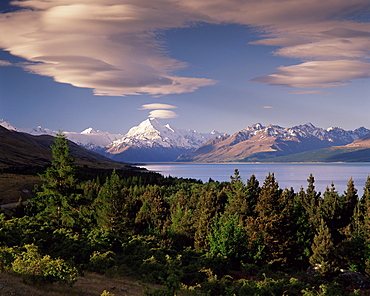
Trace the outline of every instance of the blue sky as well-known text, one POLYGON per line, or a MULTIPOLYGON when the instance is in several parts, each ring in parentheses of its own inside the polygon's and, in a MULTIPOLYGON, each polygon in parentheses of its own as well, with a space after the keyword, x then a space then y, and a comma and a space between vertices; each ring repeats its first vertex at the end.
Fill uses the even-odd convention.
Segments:
POLYGON ((366 0, 282 0, 241 1, 235 0, 189 0, 185 1, 165 0, 32 0, 18 2, 0 2, 0 116, 18 127, 33 127, 41 125, 55 130, 80 131, 88 127, 116 133, 124 133, 150 116, 176 127, 207 132, 213 130, 232 133, 258 122, 264 125, 275 124, 287 127, 310 122, 319 127, 341 126, 347 130, 363 126, 370 128, 370 62, 370 3, 366 0))

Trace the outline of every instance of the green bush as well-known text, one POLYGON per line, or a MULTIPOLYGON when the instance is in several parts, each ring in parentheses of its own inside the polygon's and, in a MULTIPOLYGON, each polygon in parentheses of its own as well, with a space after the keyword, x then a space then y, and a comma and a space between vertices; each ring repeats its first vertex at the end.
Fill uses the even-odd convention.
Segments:
POLYGON ((0 271, 3 271, 8 269, 11 267, 13 260, 14 262, 16 250, 14 248, 8 247, 0 247, 0 271))
POLYGON ((48 255, 43 256, 43 257, 39 254, 37 246, 32 244, 30 245, 25 245, 26 251, 16 256, 16 258, 12 264, 12 271, 21 275, 22 275, 25 281, 30 281, 31 283, 54 282, 67 283, 71 285, 77 280, 77 269, 68 265, 64 260, 60 259, 53 259, 48 255))
POLYGON ((88 266, 88 269, 99 273, 104 273, 110 268, 114 265, 114 260, 113 256, 115 255, 113 251, 108 251, 104 253, 102 253, 98 251, 94 251, 90 258, 88 266))

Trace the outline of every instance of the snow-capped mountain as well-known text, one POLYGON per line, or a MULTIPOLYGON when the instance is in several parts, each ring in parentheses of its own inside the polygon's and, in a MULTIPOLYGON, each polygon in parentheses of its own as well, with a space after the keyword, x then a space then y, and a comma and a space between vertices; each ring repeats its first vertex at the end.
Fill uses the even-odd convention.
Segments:
POLYGON ((286 128, 276 125, 263 126, 262 124, 257 123, 246 128, 229 136, 220 137, 212 140, 204 144, 193 152, 180 156, 178 161, 203 161, 210 162, 233 161, 258 161, 269 158, 324 148, 349 144, 355 140, 368 134, 370 130, 363 127, 353 130, 347 131, 340 127, 333 127, 326 129, 315 127, 312 123, 286 128))
POLYGON ((176 129, 168 124, 162 125, 154 118, 148 118, 137 126, 131 128, 125 136, 111 143, 108 147, 111 151, 117 151, 123 147, 129 145, 134 145, 142 147, 151 147, 155 146, 170 147, 180 147, 188 149, 195 149, 208 140, 220 134, 220 133, 214 131, 210 133, 199 133, 193 130, 176 129))
MULTIPOLYGON (((75 143, 88 149, 97 151, 102 150, 106 146, 112 142, 124 136, 121 134, 112 134, 108 132, 104 132, 94 129, 90 127, 86 129, 80 133, 76 132, 63 132, 67 138, 75 143)), ((6 120, 2 119, 0 121, 0 125, 10 130, 27 133, 33 135, 41 135, 45 134, 55 136, 58 132, 47 128, 43 128, 39 126, 35 128, 23 128, 15 127, 6 120)))
MULTIPOLYGON (((286 128, 276 125, 264 126, 258 123, 249 126, 231 135, 223 134, 215 131, 208 133, 202 133, 192 130, 178 129, 167 124, 163 125, 154 118, 148 118, 138 125, 133 127, 125 134, 113 134, 96 130, 90 127, 79 133, 75 132, 64 132, 68 139, 80 145, 117 161, 132 162, 149 162, 178 161, 213 162, 242 161, 263 161, 267 159, 273 161, 273 158, 283 156, 330 147, 347 145, 370 133, 369 129, 363 127, 353 130, 345 130, 340 127, 333 127, 326 129, 317 127, 310 123, 286 128)), ((35 135, 47 134, 55 136, 57 132, 40 126, 36 128, 21 128, 15 127, 5 120, 0 120, 0 125, 8 129, 35 135)))
POLYGON ((0 119, 0 126, 2 126, 7 129, 9 130, 18 131, 20 131, 17 128, 12 125, 5 119, 0 119))
POLYGON ((208 133, 202 133, 192 130, 177 129, 167 124, 165 125, 160 124, 155 118, 148 118, 137 126, 131 128, 125 136, 109 144, 107 147, 106 153, 108 153, 109 157, 115 160, 140 162, 141 161, 173 161, 182 153, 190 152, 192 151, 213 137, 220 135, 220 133, 215 131, 208 133))
MULTIPOLYGON (((202 133, 192 130, 177 129, 168 125, 163 125, 153 118, 148 118, 137 126, 131 128, 127 134, 113 134, 96 130, 90 127, 79 133, 75 132, 63 132, 68 139, 86 148, 97 152, 114 160, 128 162, 145 162, 174 161, 180 154, 192 151, 210 139, 221 134, 215 131, 208 133, 202 133)), ((34 128, 17 128, 13 126, 5 120, 0 120, 0 124, 8 129, 35 135, 47 134, 55 136, 58 132, 45 128, 40 127, 34 128)))
POLYGON ((108 132, 104 132, 99 130, 96 130, 90 127, 86 129, 80 133, 72 132, 64 132, 64 133, 68 139, 88 149, 93 150, 97 152, 101 152, 101 150, 105 150, 105 146, 124 136, 121 134, 113 134, 108 132))

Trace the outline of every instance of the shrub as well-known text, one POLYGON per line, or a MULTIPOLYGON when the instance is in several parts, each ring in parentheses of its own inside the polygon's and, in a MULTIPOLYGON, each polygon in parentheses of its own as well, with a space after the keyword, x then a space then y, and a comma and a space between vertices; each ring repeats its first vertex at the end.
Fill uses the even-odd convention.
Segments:
POLYGON ((33 244, 29 245, 25 245, 26 251, 16 256, 16 258, 12 264, 12 270, 16 273, 22 275, 25 281, 29 281, 33 283, 49 282, 52 283, 54 282, 67 283, 71 285, 77 280, 77 269, 68 265, 64 260, 60 259, 52 259, 49 255, 41 256, 38 251, 38 247, 33 244))
POLYGON ((109 251, 102 253, 98 251, 94 251, 92 255, 90 257, 89 264, 88 266, 89 270, 94 271, 99 273, 103 273, 105 272, 114 265, 114 261, 113 257, 115 252, 109 251))
POLYGON ((6 270, 10 268, 15 257, 15 252, 16 252, 13 248, 9 247, 0 247, 0 271, 2 271, 6 270))

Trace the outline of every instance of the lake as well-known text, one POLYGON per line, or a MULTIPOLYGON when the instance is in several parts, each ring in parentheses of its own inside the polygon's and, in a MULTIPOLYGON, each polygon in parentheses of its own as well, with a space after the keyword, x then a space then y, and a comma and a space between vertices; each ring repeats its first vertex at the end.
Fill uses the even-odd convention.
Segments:
POLYGON ((367 177, 370 173, 370 163, 224 163, 220 164, 166 163, 149 163, 142 166, 149 170, 158 172, 165 176, 189 178, 199 179, 206 183, 211 178, 216 181, 230 181, 230 176, 233 175, 235 169, 238 169, 243 180, 248 179, 254 173, 261 185, 269 172, 273 172, 281 188, 293 187, 297 192, 302 185, 306 190, 307 184, 307 179, 311 172, 315 178, 315 182, 316 190, 323 192, 333 181, 339 193, 343 193, 346 188, 349 179, 351 176, 360 195, 362 194, 364 185, 367 177))

